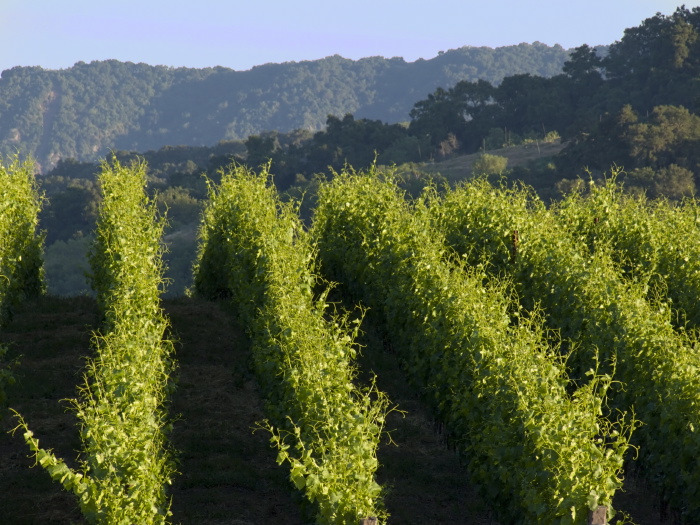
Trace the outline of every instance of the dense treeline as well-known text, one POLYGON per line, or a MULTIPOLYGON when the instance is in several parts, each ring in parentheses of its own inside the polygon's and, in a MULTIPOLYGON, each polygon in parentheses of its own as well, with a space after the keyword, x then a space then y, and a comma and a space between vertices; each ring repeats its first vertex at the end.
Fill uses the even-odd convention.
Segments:
POLYGON ((534 43, 494 49, 467 47, 447 51, 432 59, 407 63, 401 58, 372 57, 354 61, 336 55, 321 60, 262 65, 245 72, 221 67, 200 69, 174 68, 120 62, 115 60, 88 63, 80 62, 65 70, 45 70, 39 67, 17 67, 4 71, 0 80, 0 153, 14 153, 17 149, 35 157, 46 172, 61 159, 97 160, 111 149, 150 150, 169 144, 210 145, 222 140, 239 139, 268 130, 289 131, 296 129, 317 130, 323 128, 327 115, 353 113, 362 118, 380 119, 389 122, 405 121, 413 104, 439 86, 450 86, 461 80, 486 79, 497 84, 505 76, 522 73, 550 76, 559 73, 569 53, 561 47, 534 43))
POLYGON ((652 197, 665 196, 672 199, 693 195, 700 182, 700 117, 683 106, 667 105, 655 106, 643 116, 627 103, 618 111, 606 114, 590 134, 577 137, 563 153, 560 162, 561 167, 573 170, 586 166, 589 170, 604 171, 614 164, 625 168, 625 172, 621 178, 629 192, 645 193, 652 197))
MULTIPOLYGON (((440 87, 405 109, 409 122, 395 123, 369 118, 367 112, 323 114, 324 130, 259 131, 243 139, 221 140, 212 146, 168 146, 142 154, 149 164, 150 191, 157 190, 159 207, 168 209, 170 222, 165 240, 169 247, 169 275, 177 284, 170 293, 181 293, 189 283, 189 265, 195 249, 194 229, 207 192, 202 173, 217 181, 217 171, 234 160, 256 168, 270 161, 276 188, 293 196, 306 195, 302 209, 306 220, 318 185, 316 174, 342 170, 347 163, 361 170, 376 162, 381 165, 400 164, 413 194, 442 166, 435 161, 448 160, 458 154, 517 145, 539 151, 540 141, 567 141, 563 152, 554 157, 540 157, 528 163, 503 164, 504 159, 483 155, 480 161, 496 161, 497 167, 472 166, 449 180, 462 179, 477 171, 528 182, 544 200, 557 199, 580 184, 578 177, 598 176, 613 165, 625 167, 619 178, 627 192, 678 199, 694 193, 700 174, 700 126, 693 80, 698 72, 700 8, 679 8, 672 16, 657 15, 630 29, 608 49, 576 48, 555 76, 509 75, 499 83, 489 79, 463 80, 450 87, 440 87)), ((40 218, 47 233, 47 272, 50 288, 57 293, 77 293, 85 288, 81 271, 65 272, 81 265, 94 220, 99 195, 94 180, 98 164, 63 157, 40 180, 49 200, 40 218)), ((441 76, 430 68, 439 63, 457 79, 459 68, 451 63, 455 56, 476 56, 477 49, 467 48, 442 54, 434 60, 407 64, 397 59, 387 62, 384 79, 389 77, 393 67, 422 67, 436 83, 441 76)), ((381 62, 380 58, 354 62, 334 57, 315 63, 289 64, 284 67, 312 68, 319 74, 337 66, 337 72, 381 62)), ((270 65, 250 71, 261 78, 285 68, 270 65)), ((479 72, 498 63, 495 54, 483 54, 479 72)), ((113 69, 152 71, 147 66, 110 63, 113 69)), ((182 86, 167 91, 180 90, 179 105, 189 107, 188 91, 182 86)), ((200 82, 211 86, 225 70, 217 69, 200 82)), ((539 45, 511 48, 534 58, 539 45)), ((136 157, 135 152, 122 150, 115 153, 125 163, 136 157)), ((207 100, 227 92, 221 84, 207 100)), ((191 112, 187 119, 199 118, 206 113, 191 112)), ((185 74, 165 68, 161 74, 185 74)), ((210 102, 195 98, 203 109, 210 102)), ((142 129, 155 130, 156 120, 142 129)), ((72 70, 45 73, 68 75, 72 70)), ((212 118, 209 130, 219 126, 212 118)), ((307 82, 317 78, 308 71, 307 82)), ((26 85, 28 93, 39 87, 26 85)), ((76 65, 89 71, 92 65, 76 65)), ((158 106, 154 98, 150 111, 158 106)))
POLYGON ((294 182, 295 175, 322 171, 326 165, 338 170, 346 161, 357 168, 367 168, 376 156, 381 164, 420 162, 443 159, 458 153, 467 153, 560 138, 570 144, 556 161, 513 170, 514 178, 552 178, 552 170, 556 179, 571 178, 587 169, 598 173, 616 163, 628 169, 627 184, 631 189, 677 198, 693 193, 699 175, 697 145, 700 135, 696 78, 700 70, 700 62, 695 58, 700 52, 700 8, 687 9, 681 6, 670 16, 659 14, 626 31, 624 37, 607 48, 597 49, 584 45, 574 49, 559 74, 547 77, 524 73, 507 76, 498 84, 485 79, 463 80, 450 87, 444 85, 413 105, 408 126, 391 125, 347 115, 343 118, 330 116, 325 130, 298 144, 286 145, 279 143, 274 132, 249 138, 246 143, 251 165, 271 157, 282 188, 294 182))
POLYGON ((18 67, 4 72, 0 82, 0 150, 33 154, 46 172, 62 159, 95 160, 111 149, 150 150, 167 144, 210 145, 222 141, 245 140, 251 166, 272 157, 279 186, 291 186, 298 174, 309 176, 330 166, 339 169, 346 161, 358 168, 367 167, 376 153, 383 164, 440 159, 456 152, 473 152, 558 135, 572 143, 555 165, 561 178, 581 171, 583 162, 590 170, 606 169, 613 161, 635 171, 629 183, 657 193, 667 184, 675 197, 693 191, 697 159, 686 154, 697 139, 695 81, 698 71, 700 8, 679 8, 670 16, 659 14, 626 31, 624 37, 607 48, 594 49, 584 44, 571 52, 538 44, 501 48, 463 48, 412 63, 376 57, 353 61, 334 56, 319 61, 260 66, 241 73, 223 68, 177 69, 111 61, 76 64, 73 68, 57 71, 18 67), (682 136, 674 140, 667 137, 679 129, 682 136), (408 127, 394 124, 411 120, 408 127), (313 133, 326 126, 322 136, 313 133))
POLYGON ((382 164, 423 162, 444 159, 456 154, 496 149, 526 143, 562 139, 569 145, 557 158, 513 169, 510 176, 515 179, 527 179, 536 186, 537 179, 560 182, 560 190, 571 189, 571 179, 589 172, 599 174, 614 164, 626 167, 625 183, 629 190, 677 198, 692 194, 700 178, 699 157, 700 123, 696 81, 700 68, 700 8, 679 7, 671 16, 659 14, 626 31, 624 37, 607 48, 596 49, 583 45, 573 50, 559 74, 548 77, 524 73, 507 76, 498 84, 487 79, 463 80, 450 87, 444 85, 413 105, 407 127, 347 116, 329 116, 325 130, 297 143, 285 144, 273 133, 247 138, 248 162, 254 165, 262 159, 272 158, 279 185, 283 188, 294 183, 298 174, 308 176, 329 166, 338 171, 346 161, 357 168, 367 168, 375 158, 382 164))
MULTIPOLYGON (((435 152, 459 149, 470 152, 480 147, 488 149, 517 143, 526 138, 541 139, 553 130, 571 144, 555 162, 560 178, 583 174, 584 167, 593 171, 607 170, 613 162, 630 170, 628 185, 657 194, 664 193, 675 198, 692 193, 700 173, 696 151, 699 138, 697 80, 700 69, 700 8, 679 7, 671 16, 657 14, 637 27, 626 29, 623 38, 609 47, 604 55, 586 45, 576 48, 564 65, 562 73, 549 78, 523 74, 507 77, 497 86, 485 80, 460 82, 448 89, 439 89, 414 107, 410 129, 418 138, 428 137, 435 152)), ((528 175, 522 171, 515 176, 528 175)))

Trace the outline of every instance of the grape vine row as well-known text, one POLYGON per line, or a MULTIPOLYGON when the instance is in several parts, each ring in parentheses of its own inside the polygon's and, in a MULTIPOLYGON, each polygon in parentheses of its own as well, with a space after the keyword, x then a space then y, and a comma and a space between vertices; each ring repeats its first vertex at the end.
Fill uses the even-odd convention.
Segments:
MULTIPOLYGON (((0 329, 10 316, 14 305, 23 298, 36 296, 43 292, 42 278, 43 274, 43 237, 37 233, 38 216, 43 200, 37 189, 34 173, 34 164, 29 161, 21 162, 16 155, 4 163, 0 161, 0 329)), ((12 371, 13 363, 4 363, 6 349, 0 346, 0 407, 6 402, 6 387, 14 383, 12 371)))
POLYGON ((353 343, 358 327, 350 323, 347 316, 331 314, 326 302, 328 287, 316 295, 314 289, 323 287, 314 273, 314 248, 293 207, 281 205, 273 185, 268 184, 266 168, 257 174, 242 167, 233 167, 224 173, 219 187, 210 186, 210 196, 200 231, 200 252, 195 271, 195 293, 209 298, 228 297, 237 307, 241 320, 253 339, 255 369, 267 399, 268 429, 278 450, 278 463, 289 463, 291 480, 315 506, 317 524, 357 523, 360 518, 375 516, 383 523, 386 515, 382 507, 382 490, 373 477, 378 464, 376 454, 388 404, 387 398, 374 387, 362 389, 355 386, 356 372, 352 364, 357 351, 353 343))
POLYGON ((22 417, 16 414, 25 439, 40 465, 57 481, 78 497, 83 514, 91 524, 128 525, 136 523, 165 524, 170 514, 166 486, 170 484, 175 467, 164 435, 170 426, 164 406, 172 387, 168 377, 174 366, 172 359, 173 345, 167 338, 168 323, 160 307, 159 299, 163 282, 162 249, 160 243, 164 222, 157 218, 155 205, 145 195, 145 164, 137 163, 127 167, 114 160, 111 164, 104 162, 99 179, 103 196, 94 245, 90 255, 93 283, 104 318, 103 332, 94 336, 95 356, 88 361, 84 385, 79 389, 80 399, 72 401, 81 426, 83 448, 79 469, 72 469, 49 450, 41 448, 22 417))
POLYGON ((549 211, 528 190, 496 188, 484 181, 475 181, 447 194, 431 208, 434 221, 445 234, 449 245, 473 264, 486 262, 492 274, 509 274, 514 279, 523 307, 531 309, 538 305, 543 308, 550 327, 560 331, 570 351, 568 361, 574 380, 585 383, 584 373, 594 365, 594 358, 599 355, 606 370, 616 369, 615 378, 622 383, 610 391, 613 406, 626 411, 632 407, 643 424, 635 436, 646 471, 666 501, 688 518, 700 514, 700 432, 700 355, 696 340, 688 334, 678 334, 673 328, 670 308, 663 302, 648 303, 644 283, 624 277, 602 242, 591 255, 587 243, 562 226, 562 218, 549 211))
POLYGON ((593 374, 590 382, 572 397, 565 392, 568 382, 560 361, 543 342, 541 322, 522 317, 512 324, 513 311, 506 285, 494 283, 485 288, 483 272, 448 263, 448 252, 438 232, 430 226, 425 207, 409 207, 389 174, 382 179, 376 168, 367 173, 342 172, 321 189, 313 227, 323 271, 352 295, 380 313, 388 333, 416 387, 428 393, 439 414, 455 435, 458 448, 468 462, 470 473, 506 521, 563 524, 585 523, 590 508, 611 504, 612 496, 621 485, 619 474, 634 425, 603 418, 605 394, 611 384, 610 376, 593 374))

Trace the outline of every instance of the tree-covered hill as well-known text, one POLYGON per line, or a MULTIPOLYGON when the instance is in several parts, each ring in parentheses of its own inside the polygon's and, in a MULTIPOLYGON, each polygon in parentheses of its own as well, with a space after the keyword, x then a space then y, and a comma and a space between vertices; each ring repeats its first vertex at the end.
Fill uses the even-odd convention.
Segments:
POLYGON ((390 123, 407 121, 413 105, 439 87, 450 87, 460 81, 482 79, 497 84, 507 75, 528 74, 549 77, 560 73, 570 53, 558 45, 552 47, 537 42, 499 48, 467 47, 447 51, 432 59, 407 62, 398 57, 388 59, 380 57, 351 60, 335 55, 320 60, 261 65, 245 72, 221 67, 200 69, 174 68, 109 60, 87 63, 79 62, 69 69, 49 70, 38 67, 16 67, 2 72, 0 79, 0 154, 7 155, 18 151, 35 157, 43 171, 49 171, 60 159, 73 158, 83 161, 99 159, 112 149, 144 151, 170 145, 210 146, 222 140, 242 139, 265 131, 318 130, 324 127, 329 114, 341 116, 351 112, 359 118, 375 119, 390 123))
POLYGON ((176 69, 113 61, 77 64, 68 70, 48 71, 38 68, 16 68, 4 72, 0 81, 0 155, 17 150, 33 155, 43 163, 39 184, 47 199, 40 220, 46 235, 46 273, 50 293, 73 296, 86 290, 84 257, 92 235, 99 195, 96 179, 100 161, 112 147, 118 160, 126 164, 140 157, 148 163, 149 190, 170 222, 165 236, 171 295, 181 295, 190 282, 198 218, 208 190, 204 176, 216 182, 221 167, 242 162, 255 169, 269 163, 275 185, 286 198, 302 198, 301 212, 304 220, 310 219, 319 182, 348 166, 361 170, 373 165, 397 165, 407 191, 416 196, 428 181, 453 184, 476 174, 532 186, 544 202, 555 201, 590 177, 601 178, 615 166, 625 191, 676 200, 697 194, 700 183, 700 105, 697 88, 700 77, 700 8, 679 8, 670 16, 658 14, 625 31, 624 38, 604 50, 582 46, 570 52, 537 44, 495 49, 464 48, 443 53, 432 59, 408 63, 400 59, 371 58, 355 61, 334 57, 312 62, 264 65, 243 73, 225 69, 176 69), (559 53, 568 57, 558 69, 503 76, 506 67, 554 67, 555 61, 538 60, 559 53), (257 121, 265 131, 249 132, 257 121))
POLYGON ((586 45, 573 49, 560 75, 548 77, 520 74, 506 77, 496 86, 485 80, 459 82, 450 88, 440 88, 413 107, 408 133, 420 141, 428 141, 436 158, 458 152, 466 153, 544 139, 549 135, 560 137, 569 144, 556 161, 515 176, 520 179, 551 178, 552 173, 571 180, 591 173, 598 175, 616 165, 626 169, 625 183, 628 189, 676 198, 695 194, 700 181, 700 98, 698 94, 700 75, 700 7, 688 8, 681 6, 671 15, 657 14, 626 30, 622 39, 614 43, 603 53, 586 45))

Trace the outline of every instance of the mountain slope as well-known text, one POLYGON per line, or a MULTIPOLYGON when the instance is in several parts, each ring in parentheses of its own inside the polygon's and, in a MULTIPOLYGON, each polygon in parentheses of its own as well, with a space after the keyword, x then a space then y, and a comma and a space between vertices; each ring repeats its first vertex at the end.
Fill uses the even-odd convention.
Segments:
POLYGON ((413 104, 439 87, 449 87, 461 80, 485 79, 496 84, 506 76, 521 73, 550 76, 560 73, 569 53, 560 46, 551 47, 537 42, 493 49, 484 47, 465 47, 443 53, 432 59, 407 62, 400 58, 371 57, 355 61, 336 56, 310 61, 262 65, 245 72, 221 67, 200 69, 174 68, 109 60, 87 64, 82 61, 65 70, 46 70, 39 67, 17 67, 4 71, 0 79, 0 154, 11 154, 18 150, 37 159, 44 172, 63 158, 94 161, 112 149, 144 151, 169 144, 212 145, 220 140, 243 139, 266 130, 289 131, 295 129, 319 130, 323 127, 329 114, 342 116, 347 113, 391 123, 407 120, 413 104))

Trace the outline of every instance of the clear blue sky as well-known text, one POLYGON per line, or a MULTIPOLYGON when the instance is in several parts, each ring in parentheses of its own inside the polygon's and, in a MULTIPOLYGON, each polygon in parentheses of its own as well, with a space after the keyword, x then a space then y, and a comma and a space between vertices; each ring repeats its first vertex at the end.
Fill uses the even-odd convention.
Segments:
MULTIPOLYGON (((659 12, 670 15, 683 0, 356 0, 341 3, 330 0, 269 0, 265 1, 205 0, 121 0, 109 2, 98 0, 0 0, 0 71, 16 66, 41 66, 48 69, 68 68, 78 61, 113 59, 158 65, 200 67, 219 65, 244 70, 263 63, 319 59, 334 54, 354 59, 370 56, 402 56, 408 61, 436 56, 439 51, 468 45, 493 47, 538 41, 549 45, 560 44, 566 48, 587 44, 609 44, 621 38, 624 30, 659 12)), ((687 8, 696 7, 700 3, 684 2, 687 8)))

